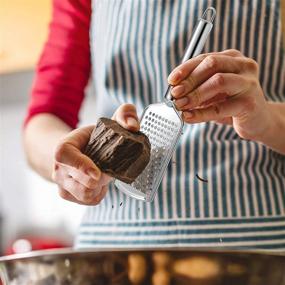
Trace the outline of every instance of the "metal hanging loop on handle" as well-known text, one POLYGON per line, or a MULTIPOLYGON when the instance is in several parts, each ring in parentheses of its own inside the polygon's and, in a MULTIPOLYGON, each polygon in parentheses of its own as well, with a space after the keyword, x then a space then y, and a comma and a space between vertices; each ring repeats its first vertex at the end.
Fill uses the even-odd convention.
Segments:
POLYGON ((216 12, 215 8, 211 7, 210 7, 206 9, 203 14, 201 18, 202 19, 207 20, 213 23, 216 16, 216 12), (210 17, 210 19, 207 18, 210 17))
MULTIPOLYGON (((204 12, 201 18, 199 19, 193 34, 188 45, 186 49, 181 63, 183 63, 188 60, 194 57, 195 57, 201 53, 203 49, 209 34, 213 26, 213 22, 215 18, 216 14, 216 9, 212 7, 208 7, 204 12)), ((168 105, 174 106, 174 105, 171 99, 172 99, 170 89, 171 91, 171 86, 169 85, 167 90, 164 96, 165 103, 168 105)))

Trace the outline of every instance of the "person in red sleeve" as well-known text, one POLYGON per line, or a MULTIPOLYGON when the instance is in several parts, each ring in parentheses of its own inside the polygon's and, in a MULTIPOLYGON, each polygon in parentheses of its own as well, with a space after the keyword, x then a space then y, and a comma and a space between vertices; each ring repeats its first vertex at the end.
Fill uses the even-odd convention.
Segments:
POLYGON ((54 0, 49 36, 38 64, 23 135, 27 159, 34 170, 47 179, 56 183, 61 197, 73 202, 90 206, 81 226, 77 244, 82 247, 153 246, 192 246, 254 248, 285 250, 285 178, 284 169, 285 139, 285 61, 282 37, 279 1, 204 1, 192 0, 170 1, 54 0), (177 108, 181 111, 186 124, 183 136, 174 154, 175 165, 170 163, 154 202, 146 205, 122 194, 112 186, 110 177, 105 174, 81 151, 88 141, 93 126, 77 128, 79 112, 90 75, 92 75, 96 94, 104 97, 107 104, 112 98, 120 106, 112 117, 128 130, 136 131, 140 128, 136 108, 140 110, 152 103, 162 100, 168 82, 172 87, 172 95, 177 108), (198 18, 207 7, 209 2, 217 9, 217 19, 203 54, 179 65, 180 60, 198 18), (201 173, 209 182, 202 184, 195 177, 195 173, 201 173))
MULTIPOLYGON (((84 91, 90 76, 90 55, 89 34, 91 14, 91 0, 67 1, 53 0, 53 13, 49 36, 37 66, 28 112, 25 120, 24 139, 24 144, 29 164, 42 176, 48 180, 57 181, 59 188, 59 193, 62 198, 81 204, 96 205, 102 200, 106 192, 106 186, 110 179, 99 170, 89 158, 80 153, 81 148, 89 138, 94 126, 87 127, 71 132, 78 124, 78 115, 84 96, 84 91)), ((138 117, 134 106, 126 103, 119 108, 113 118, 126 128, 135 131, 139 129, 138 117)))

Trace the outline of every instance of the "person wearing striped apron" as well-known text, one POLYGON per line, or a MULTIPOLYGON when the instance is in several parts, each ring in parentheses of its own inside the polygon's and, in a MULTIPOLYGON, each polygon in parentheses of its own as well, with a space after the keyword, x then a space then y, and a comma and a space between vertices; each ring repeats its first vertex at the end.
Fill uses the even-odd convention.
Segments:
POLYGON ((120 106, 113 116, 122 126, 132 130, 138 130, 137 115, 149 104, 162 101, 168 83, 172 85, 172 92, 177 108, 183 111, 185 128, 153 203, 145 203, 129 197, 118 191, 108 177, 97 169, 93 172, 89 169, 95 166, 78 151, 88 142, 92 127, 79 128, 65 136, 56 148, 53 180, 60 186, 60 195, 67 200, 89 205, 80 227, 75 246, 80 248, 165 247, 217 247, 261 249, 276 251, 285 251, 285 62, 281 26, 280 3, 276 0, 270 1, 228 0, 132 1, 93 0, 92 7, 90 37, 92 72, 96 95, 106 104, 120 106), (211 6, 216 9, 217 15, 213 30, 201 55, 179 66, 180 60, 197 20, 206 8, 211 6), (197 178, 201 177, 208 181, 202 181, 197 178))

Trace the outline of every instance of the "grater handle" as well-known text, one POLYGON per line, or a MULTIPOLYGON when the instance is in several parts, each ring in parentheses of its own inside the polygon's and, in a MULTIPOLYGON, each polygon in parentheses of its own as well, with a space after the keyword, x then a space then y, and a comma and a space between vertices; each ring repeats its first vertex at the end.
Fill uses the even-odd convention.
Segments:
POLYGON ((216 10, 212 7, 206 9, 202 16, 199 20, 192 36, 182 59, 182 63, 194 57, 195 57, 201 53, 210 32, 213 26, 213 22, 215 18, 216 14, 216 10), (210 16, 210 19, 207 18, 210 16))
MULTIPOLYGON (((210 32, 213 26, 213 22, 215 18, 216 14, 216 9, 212 7, 208 7, 204 12, 201 18, 199 19, 193 34, 187 47, 185 51, 184 55, 182 59, 182 63, 194 57, 195 57, 201 53, 210 32)), ((170 95, 171 86, 169 85, 167 90, 164 96, 166 103, 171 103, 172 106, 171 93, 170 95)))

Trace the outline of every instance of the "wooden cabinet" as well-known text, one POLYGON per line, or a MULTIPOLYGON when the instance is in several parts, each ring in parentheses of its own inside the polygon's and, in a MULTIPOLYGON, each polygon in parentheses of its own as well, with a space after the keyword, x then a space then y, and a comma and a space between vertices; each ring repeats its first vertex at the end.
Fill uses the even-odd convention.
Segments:
POLYGON ((0 73, 8 73, 12 72, 32 69, 35 65, 40 54, 43 45, 47 37, 48 31, 48 26, 51 15, 51 0, 0 0, 0 73))

